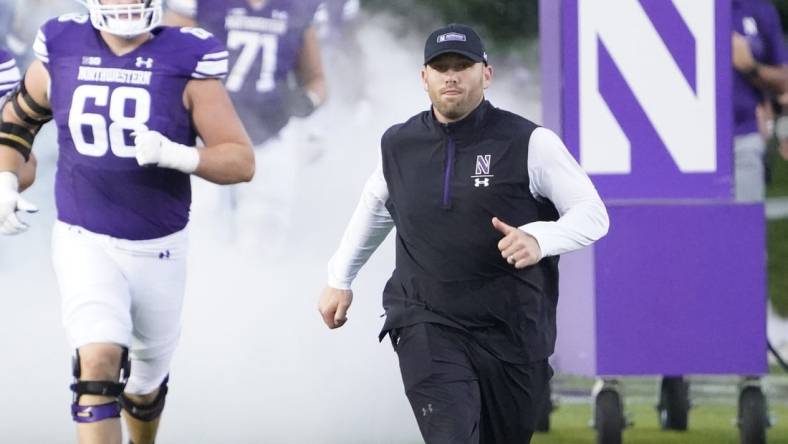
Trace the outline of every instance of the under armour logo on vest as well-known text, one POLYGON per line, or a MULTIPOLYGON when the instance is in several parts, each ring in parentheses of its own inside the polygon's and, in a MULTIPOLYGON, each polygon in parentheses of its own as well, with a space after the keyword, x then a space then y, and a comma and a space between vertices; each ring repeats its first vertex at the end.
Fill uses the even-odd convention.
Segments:
POLYGON ((145 59, 142 57, 137 57, 136 60, 135 66, 139 68, 140 68, 144 67, 148 69, 152 69, 153 63, 153 59, 149 57, 149 58, 145 59))
POLYGON ((483 185, 484 187, 488 187, 490 178, 489 177, 481 178, 477 177, 475 178, 474 179, 474 186, 478 188, 479 187, 483 185))

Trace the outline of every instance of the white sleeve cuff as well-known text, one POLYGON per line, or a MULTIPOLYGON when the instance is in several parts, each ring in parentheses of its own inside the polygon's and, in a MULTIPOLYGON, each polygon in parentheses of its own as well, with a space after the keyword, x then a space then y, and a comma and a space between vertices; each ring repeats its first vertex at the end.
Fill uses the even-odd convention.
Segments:
POLYGON ((347 290, 351 289, 352 280, 341 279, 337 274, 334 269, 334 259, 332 258, 328 264, 328 274, 327 285, 331 287, 336 289, 347 290))

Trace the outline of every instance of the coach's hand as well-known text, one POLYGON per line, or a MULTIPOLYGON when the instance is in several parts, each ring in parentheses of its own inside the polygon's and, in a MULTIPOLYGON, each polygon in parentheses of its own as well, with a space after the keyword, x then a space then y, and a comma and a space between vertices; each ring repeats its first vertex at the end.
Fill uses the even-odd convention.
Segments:
POLYGON ((353 296, 352 290, 337 289, 329 286, 327 286, 322 293, 319 300, 318 309, 325 323, 329 328, 334 329, 343 326, 347 320, 347 312, 352 302, 353 296))
POLYGON ((516 227, 513 227, 503 222, 496 217, 493 217, 492 223, 496 230, 505 235, 497 244, 503 258, 517 269, 521 269, 537 263, 541 257, 541 250, 539 244, 535 238, 516 227))
POLYGON ((31 213, 38 211, 37 207, 20 196, 18 189, 18 179, 15 173, 7 172, 0 172, 0 234, 7 235, 12 235, 19 234, 27 230, 29 226, 18 218, 16 214, 19 211, 31 213))

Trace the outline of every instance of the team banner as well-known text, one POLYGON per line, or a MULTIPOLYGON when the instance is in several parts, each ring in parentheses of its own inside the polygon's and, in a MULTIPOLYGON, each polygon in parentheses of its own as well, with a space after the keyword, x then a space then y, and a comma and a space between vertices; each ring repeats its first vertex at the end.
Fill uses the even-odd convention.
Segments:
POLYGON ((732 193, 731 105, 731 61, 730 8, 719 7, 716 0, 562 0, 546 6, 562 24, 542 49, 555 50, 560 59, 551 64, 557 72, 545 72, 545 83, 560 82, 561 86, 548 85, 544 93, 560 94, 560 109, 546 109, 545 122, 559 131, 572 152, 592 177, 605 201, 623 199, 728 199, 732 193))

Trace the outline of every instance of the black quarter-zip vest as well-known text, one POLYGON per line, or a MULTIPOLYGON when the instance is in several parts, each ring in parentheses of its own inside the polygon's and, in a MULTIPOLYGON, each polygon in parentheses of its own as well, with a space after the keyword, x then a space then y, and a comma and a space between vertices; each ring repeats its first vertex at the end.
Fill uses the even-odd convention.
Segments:
POLYGON ((386 205, 396 225, 396 267, 384 290, 383 303, 387 318, 380 337, 391 329, 423 322, 435 322, 465 330, 496 356, 508 362, 523 363, 543 359, 552 354, 555 340, 555 316, 558 294, 558 257, 546 258, 533 266, 518 271, 502 258, 496 245, 503 236, 491 225, 493 215, 514 227, 536 221, 557 219, 557 213, 551 203, 537 201, 530 192, 527 168, 529 139, 537 125, 521 117, 494 107, 484 100, 472 113, 460 121, 448 124, 438 122, 431 111, 421 113, 387 131, 382 138, 382 165, 390 196, 386 205))

